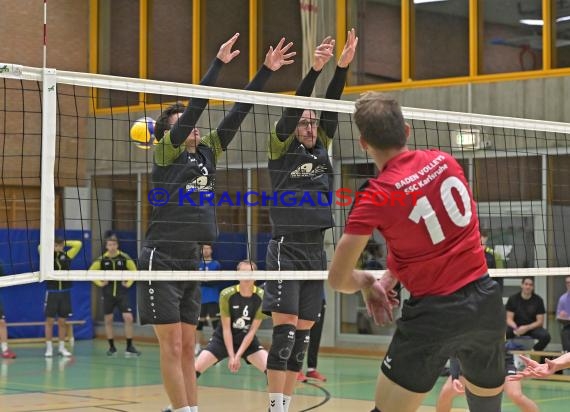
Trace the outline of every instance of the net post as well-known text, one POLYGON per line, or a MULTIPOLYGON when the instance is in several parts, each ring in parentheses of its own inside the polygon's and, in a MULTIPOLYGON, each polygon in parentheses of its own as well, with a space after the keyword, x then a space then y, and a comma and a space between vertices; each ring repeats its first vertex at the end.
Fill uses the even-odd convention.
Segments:
POLYGON ((42 75, 42 127, 41 170, 41 181, 40 242, 41 246, 40 251, 40 265, 39 282, 43 281, 54 269, 53 264, 54 237, 55 225, 55 182, 54 178, 56 147, 56 119, 57 97, 57 74, 55 69, 44 68, 42 75))

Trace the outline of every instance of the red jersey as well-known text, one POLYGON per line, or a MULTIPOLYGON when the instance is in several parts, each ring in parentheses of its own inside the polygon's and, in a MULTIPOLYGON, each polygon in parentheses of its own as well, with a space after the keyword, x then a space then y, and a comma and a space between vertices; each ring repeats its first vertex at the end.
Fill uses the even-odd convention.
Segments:
POLYGON ((389 160, 376 178, 369 180, 357 197, 346 224, 345 233, 357 235, 371 235, 375 228, 381 232, 387 242, 388 250, 387 267, 415 297, 430 295, 449 295, 488 272, 483 249, 480 243, 480 235, 475 202, 461 167, 451 155, 437 150, 405 151, 389 160))

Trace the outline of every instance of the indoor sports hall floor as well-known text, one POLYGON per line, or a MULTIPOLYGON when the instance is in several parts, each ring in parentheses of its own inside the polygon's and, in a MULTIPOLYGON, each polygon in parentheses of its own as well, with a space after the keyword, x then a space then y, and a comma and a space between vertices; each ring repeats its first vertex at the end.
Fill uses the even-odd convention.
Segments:
MULTIPOLYGON (((70 411, 93 412, 100 411, 157 412, 168 403, 161 385, 158 357, 158 345, 136 344, 143 353, 140 358, 124 358, 122 342, 118 342, 119 356, 111 358, 106 356, 106 342, 101 340, 77 342, 74 349, 74 358, 68 359, 55 357, 47 360, 43 357, 44 346, 40 344, 12 345, 19 358, 13 360, 0 360, 0 412, 70 411)), ((298 384, 297 395, 292 406, 292 411, 369 411, 373 406, 370 400, 374 391, 379 359, 361 357, 320 356, 318 369, 329 378, 325 384, 298 384)), ((265 377, 252 367, 244 365, 237 375, 233 375, 226 369, 226 362, 209 369, 200 379, 199 402, 201 412, 235 411, 254 412, 266 411, 265 377)), ((536 381, 525 381, 523 391, 536 401, 542 412, 566 412, 570 403, 570 382, 536 381)), ((436 395, 444 378, 440 378, 437 386, 426 399, 421 412, 434 411, 436 395)), ((455 411, 466 411, 466 405, 464 399, 457 399, 455 411)), ((519 410, 505 399, 503 412, 510 412, 519 410)))

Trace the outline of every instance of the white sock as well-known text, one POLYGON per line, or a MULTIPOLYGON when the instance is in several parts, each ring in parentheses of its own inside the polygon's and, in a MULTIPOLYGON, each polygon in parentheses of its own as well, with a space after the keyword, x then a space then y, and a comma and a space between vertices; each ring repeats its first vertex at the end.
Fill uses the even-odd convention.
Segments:
POLYGON ((65 343, 63 341, 59 341, 59 350, 65 349, 65 343))
POLYGON ((172 410, 174 411, 172 412, 193 412, 190 406, 184 406, 184 407, 172 410))
POLYGON ((285 412, 283 407, 284 403, 284 395, 281 393, 269 393, 270 407, 270 412, 285 412))
POLYGON ((317 370, 314 368, 307 368, 307 372, 311 372, 317 370))
POLYGON ((4 352, 8 350, 8 343, 6 342, 1 342, 0 347, 1 345, 1 351, 4 352))
POLYGON ((198 412, 198 406, 193 406, 191 407, 190 408, 190 412, 198 412))
POLYGON ((292 397, 287 395, 283 395, 283 410, 284 412, 288 412, 290 404, 291 403, 292 397))
POLYGON ((52 349, 53 345, 52 347, 52 341, 46 341, 46 348, 48 349, 52 349))

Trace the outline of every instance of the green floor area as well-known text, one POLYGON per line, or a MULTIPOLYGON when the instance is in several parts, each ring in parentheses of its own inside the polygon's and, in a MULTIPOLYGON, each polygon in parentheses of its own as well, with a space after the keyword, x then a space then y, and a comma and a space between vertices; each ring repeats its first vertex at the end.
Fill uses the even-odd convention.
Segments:
MULTIPOLYGON (((74 356, 70 359, 55 357, 49 360, 43 357, 44 349, 43 345, 13 345, 12 349, 17 353, 18 358, 14 360, 0 360, 0 395, 31 392, 52 392, 62 390, 67 390, 150 385, 160 384, 158 347, 154 345, 137 344, 143 355, 136 358, 125 358, 122 343, 118 343, 119 355, 112 357, 106 356, 106 342, 98 340, 77 342, 74 348, 74 356)), ((365 400, 372 400, 380 360, 367 358, 334 357, 322 356, 319 360, 319 371, 329 379, 321 386, 300 384, 297 393, 322 397, 328 392, 332 397, 365 400)), ((224 361, 208 370, 199 380, 199 384, 204 386, 265 391, 265 376, 252 367, 244 364, 238 374, 230 373, 224 361)), ((538 403, 542 412, 558 412, 567 411, 570 400, 570 382, 534 381, 524 381, 523 392, 538 403)), ((425 400, 424 404, 433 406, 444 378, 441 378, 436 386, 425 400)), ((519 411, 505 398, 503 412, 519 411)), ((464 399, 456 399, 455 407, 467 407, 464 399)))

